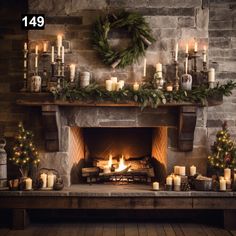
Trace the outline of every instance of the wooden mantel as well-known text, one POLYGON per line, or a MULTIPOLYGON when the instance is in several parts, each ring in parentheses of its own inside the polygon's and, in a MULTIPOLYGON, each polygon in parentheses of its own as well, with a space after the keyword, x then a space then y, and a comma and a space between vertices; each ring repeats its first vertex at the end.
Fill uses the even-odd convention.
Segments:
MULTIPOLYGON (((41 107, 42 111, 43 122, 45 134, 46 150, 52 152, 59 151, 60 124, 60 107, 114 107, 118 109, 121 107, 139 107, 140 105, 134 102, 119 103, 105 102, 83 102, 79 101, 71 102, 67 101, 55 100, 52 94, 46 93, 39 93, 35 94, 29 93, 21 93, 17 102, 18 105, 33 107, 41 107)), ((197 108, 202 105, 195 103, 185 103, 176 103, 160 104, 158 109, 167 111, 176 110, 175 116, 176 121, 175 125, 178 129, 178 147, 180 151, 190 151, 193 149, 194 129, 195 131, 196 122, 197 114, 196 116, 197 108)), ((222 99, 214 99, 210 101, 210 105, 218 105, 222 103, 222 99)), ((167 122, 169 121, 162 121, 159 126, 169 126, 174 125, 167 122)), ((173 113, 170 112, 169 116, 173 113)))

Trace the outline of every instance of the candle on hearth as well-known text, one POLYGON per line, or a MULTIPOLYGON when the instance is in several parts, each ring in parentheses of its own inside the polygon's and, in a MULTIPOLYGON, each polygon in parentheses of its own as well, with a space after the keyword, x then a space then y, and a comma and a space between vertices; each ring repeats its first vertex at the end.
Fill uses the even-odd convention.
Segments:
POLYGON ((117 77, 111 77, 112 85, 112 91, 115 91, 117 86, 117 77))
POLYGON ((226 180, 225 179, 221 179, 220 182, 220 191, 226 191, 226 180))
POLYGON ((194 47, 194 52, 197 52, 198 48, 198 45, 196 41, 195 40, 194 47))
POLYGON ((194 176, 196 173, 196 166, 192 165, 190 168, 190 176, 194 176))
POLYGON ((136 81, 133 85, 133 89, 134 91, 138 91, 139 89, 139 85, 136 81))
POLYGON ((32 188, 32 179, 31 178, 27 178, 25 181, 25 189, 27 190, 31 190, 32 188))
POLYGON ((64 63, 64 46, 62 46, 62 63, 64 63))
POLYGON ((173 182, 173 178, 171 176, 167 176, 166 181, 166 185, 172 185, 173 182))
POLYGON ((106 80, 106 90, 108 91, 112 91, 112 80, 106 80))
POLYGON ((38 45, 36 45, 35 48, 35 54, 38 55, 38 45))
POLYGON ((179 174, 179 170, 180 166, 174 166, 174 174, 177 175, 179 174))
POLYGON ((210 68, 208 74, 208 82, 215 82, 215 69, 214 68, 210 68))
POLYGON ((144 59, 144 64, 143 73, 143 77, 146 77, 146 63, 147 61, 145 57, 144 59))
POLYGON ((176 43, 175 54, 175 60, 177 63, 178 59, 178 43, 176 43))
POLYGON ((57 44, 58 48, 62 47, 62 35, 57 35, 57 44))
POLYGON ((75 76, 75 64, 71 64, 70 67, 70 81, 73 82, 74 82, 75 76))
POLYGON ((231 180, 231 169, 229 168, 225 168, 224 171, 224 176, 225 180, 231 180))
POLYGON ((54 63, 54 46, 52 46, 51 57, 51 62, 54 63))
POLYGON ((153 190, 159 190, 159 182, 153 182, 153 190))
POLYGON ((46 188, 47 186, 47 174, 43 173, 40 175, 41 180, 42 178, 43 184, 42 188, 46 188))
POLYGON ((44 42, 43 45, 43 52, 47 52, 47 42, 44 42))
POLYGON ((185 176, 186 174, 186 167, 184 166, 180 166, 179 169, 179 175, 185 176))
POLYGON ((206 62, 206 46, 204 44, 203 51, 203 62, 206 62))
POLYGON ((27 50, 27 43, 25 41, 24 46, 24 50, 27 50))
POLYGON ((50 174, 49 173, 47 177, 48 183, 48 188, 53 188, 55 177, 55 175, 51 173, 50 174))

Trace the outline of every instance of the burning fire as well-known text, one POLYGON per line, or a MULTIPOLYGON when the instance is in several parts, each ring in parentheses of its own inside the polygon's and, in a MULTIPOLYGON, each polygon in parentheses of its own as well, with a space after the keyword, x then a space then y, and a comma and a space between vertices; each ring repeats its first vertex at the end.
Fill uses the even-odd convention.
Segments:
POLYGON ((108 167, 110 167, 111 169, 112 165, 112 155, 109 155, 108 167))
POLYGON ((123 171, 126 167, 127 168, 127 166, 125 164, 124 156, 122 155, 121 159, 120 157, 118 168, 114 170, 117 172, 123 171))

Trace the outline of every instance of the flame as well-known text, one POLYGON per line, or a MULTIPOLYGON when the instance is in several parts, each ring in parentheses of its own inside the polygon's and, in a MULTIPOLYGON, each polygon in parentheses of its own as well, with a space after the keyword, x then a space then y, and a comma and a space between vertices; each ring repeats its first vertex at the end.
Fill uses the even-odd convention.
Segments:
POLYGON ((110 167, 111 169, 112 165, 112 155, 109 155, 108 167, 110 167))
POLYGON ((114 171, 119 172, 125 169, 126 168, 128 167, 125 165, 124 155, 123 157, 123 154, 119 161, 119 165, 117 169, 114 171))

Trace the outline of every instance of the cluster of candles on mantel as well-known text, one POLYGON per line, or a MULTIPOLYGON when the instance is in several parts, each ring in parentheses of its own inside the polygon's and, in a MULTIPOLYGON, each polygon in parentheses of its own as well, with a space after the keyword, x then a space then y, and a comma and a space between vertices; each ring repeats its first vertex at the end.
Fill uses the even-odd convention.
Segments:
MULTIPOLYGON (((224 176, 221 176, 219 177, 220 191, 226 191, 231 189, 232 187, 232 180, 231 176, 232 176, 231 170, 230 168, 226 168, 225 170, 224 168, 224 176)), ((236 181, 236 173, 234 173, 233 180, 236 181)))

